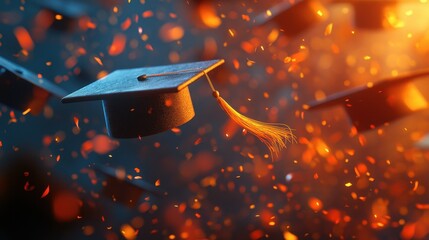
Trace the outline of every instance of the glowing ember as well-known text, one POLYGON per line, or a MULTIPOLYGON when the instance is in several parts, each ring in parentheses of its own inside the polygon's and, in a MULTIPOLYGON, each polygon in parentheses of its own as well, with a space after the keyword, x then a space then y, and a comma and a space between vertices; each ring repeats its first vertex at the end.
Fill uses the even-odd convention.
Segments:
POLYGON ((29 33, 26 28, 22 27, 16 27, 14 31, 15 36, 17 39, 20 45, 24 50, 29 51, 33 50, 34 48, 34 44, 32 39, 29 33))
POLYGON ((125 49, 127 39, 126 35, 119 33, 114 36, 112 44, 110 46, 108 51, 109 55, 114 56, 116 56, 122 53, 125 49))

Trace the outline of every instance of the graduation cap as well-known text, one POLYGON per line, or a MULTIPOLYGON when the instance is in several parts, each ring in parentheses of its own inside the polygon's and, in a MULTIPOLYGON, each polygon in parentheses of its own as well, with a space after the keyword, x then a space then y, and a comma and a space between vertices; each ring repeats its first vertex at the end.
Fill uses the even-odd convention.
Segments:
POLYGON ((160 188, 153 185, 141 179, 131 179, 127 178, 125 171, 121 169, 117 169, 107 166, 97 165, 93 168, 96 172, 104 176, 105 180, 105 184, 101 192, 104 196, 111 199, 116 202, 119 202, 129 207, 133 207, 137 205, 141 197, 144 193, 148 193, 156 196, 160 196, 165 193, 160 188))
POLYGON ((67 95, 65 91, 49 81, 36 75, 37 74, 31 72, 4 58, 0 57, 0 102, 9 106, 9 107, 23 111, 30 111, 31 114, 36 115, 40 113, 51 95, 61 98, 67 95))
POLYGON ((354 11, 354 24, 357 28, 368 29, 382 29, 389 28, 391 25, 388 19, 397 14, 397 7, 398 3, 406 1, 411 2, 417 2, 414 0, 333 0, 333 2, 342 3, 349 3, 353 5, 354 11))
POLYGON ((298 35, 302 32, 308 29, 318 23, 324 21, 327 17, 328 11, 319 0, 298 0, 291 4, 290 1, 284 1, 274 6, 269 10, 269 15, 267 12, 259 14, 255 19, 255 23, 257 26, 266 24, 273 21, 283 30, 288 37, 293 37, 298 35))
POLYGON ((66 103, 83 101, 102 100, 107 129, 110 136, 117 138, 136 138, 156 134, 184 124, 192 119, 195 114, 188 86, 203 76, 207 78, 213 94, 221 107, 235 122, 255 135, 268 146, 271 152, 278 154, 281 148, 286 147, 285 141, 295 140, 290 128, 286 124, 265 123, 248 118, 235 111, 220 95, 213 85, 207 73, 224 63, 222 59, 168 65, 118 70, 114 71, 103 78, 88 85, 74 92, 63 98, 62 102, 66 103))
POLYGON ((353 124, 359 132, 363 132, 398 119, 405 116, 427 108, 427 101, 415 85, 411 81, 420 78, 429 76, 429 70, 423 70, 383 80, 374 84, 370 87, 366 86, 361 86, 329 96, 323 100, 310 103, 310 110, 315 110, 340 105, 344 107, 353 124))
POLYGON ((75 1, 57 0, 34 0, 30 2, 42 8, 43 13, 47 15, 47 17, 53 21, 51 27, 54 29, 62 31, 72 31, 78 26, 80 18, 86 16, 91 9, 89 5, 82 2, 75 1))

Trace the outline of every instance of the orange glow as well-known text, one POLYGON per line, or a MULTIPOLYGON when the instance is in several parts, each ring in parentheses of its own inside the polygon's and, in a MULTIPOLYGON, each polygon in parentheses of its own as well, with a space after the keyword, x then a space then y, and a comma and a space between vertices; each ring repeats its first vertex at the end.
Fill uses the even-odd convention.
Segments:
POLYGON ((323 204, 321 200, 317 198, 313 197, 311 197, 310 199, 309 197, 308 203, 309 207, 314 211, 319 211, 323 208, 323 204))
POLYGON ((23 27, 17 27, 16 29, 15 27, 14 33, 21 47, 22 48, 27 51, 30 51, 34 49, 34 44, 32 39, 28 31, 23 27))
POLYGON ((207 27, 212 28, 217 28, 221 25, 222 21, 217 15, 216 10, 212 4, 206 2, 202 2, 198 7, 198 11, 199 17, 204 25, 207 27))
POLYGON ((388 214, 388 207, 389 201, 381 198, 376 199, 372 204, 372 214, 370 219, 371 221, 371 227, 376 229, 378 228, 382 228, 386 227, 390 219, 390 217, 388 214))
POLYGON ((417 88, 414 84, 408 84, 402 88, 403 92, 401 96, 405 104, 410 110, 415 111, 427 108, 428 104, 425 98, 422 94, 417 88))
POLYGON ((385 25, 390 26, 394 28, 403 28, 404 26, 404 22, 399 18, 396 9, 396 5, 395 8, 386 8, 385 13, 385 17, 386 21, 385 25))
POLYGON ((126 30, 131 26, 131 22, 132 23, 130 18, 128 18, 121 24, 121 28, 122 30, 126 30))
POLYGON ((68 58, 67 59, 65 62, 65 64, 66 68, 70 69, 74 67, 75 65, 76 67, 77 62, 77 58, 73 56, 72 56, 68 58))
POLYGON ((71 221, 75 219, 76 219, 79 214, 82 203, 80 199, 73 193, 67 191, 63 191, 55 195, 53 201, 53 213, 56 220, 62 222, 71 221))
POLYGON ((414 236, 416 229, 416 224, 412 223, 408 224, 406 224, 403 228, 401 232, 401 238, 404 239, 412 239, 414 236))
POLYGON ((328 146, 327 145, 322 139, 318 138, 317 138, 313 140, 313 144, 315 145, 315 148, 318 154, 324 157, 328 157, 330 155, 330 151, 328 146))
POLYGON ((149 18, 153 16, 154 15, 152 11, 150 10, 148 10, 142 13, 142 15, 143 18, 149 18))
POLYGON ((330 221, 336 224, 338 224, 340 222, 342 215, 340 211, 336 209, 331 209, 329 210, 328 210, 326 214, 326 218, 330 221))
POLYGON ((136 230, 131 226, 127 224, 125 224, 121 226, 121 232, 124 237, 128 240, 132 240, 136 238, 137 236, 138 230, 136 230))
POLYGON ((90 18, 85 16, 85 17, 80 18, 78 24, 80 28, 81 29, 85 31, 89 29, 96 29, 96 24, 93 22, 92 22, 90 18))
POLYGON ((81 147, 81 153, 84 158, 87 158, 89 153, 94 152, 98 153, 99 154, 106 154, 111 151, 115 149, 119 146, 119 142, 116 140, 114 140, 105 135, 100 134, 95 136, 90 140, 88 140, 83 143, 81 147))
POLYGON ((179 40, 182 38, 183 38, 185 32, 182 26, 179 25, 174 23, 167 23, 163 25, 160 30, 159 33, 160 38, 165 42, 170 42, 179 40))
POLYGON ((284 240, 298 240, 298 237, 292 233, 288 231, 287 231, 283 233, 283 236, 284 240))
POLYGON ((109 55, 114 56, 121 54, 124 50, 125 48, 127 39, 125 35, 120 33, 119 33, 115 35, 112 43, 110 46, 108 51, 109 55))
POLYGON ((238 132, 239 128, 239 127, 233 120, 229 119, 225 123, 222 128, 223 136, 227 136, 230 138, 234 136, 238 132))
POLYGON ((259 239, 261 239, 264 235, 263 231, 259 230, 254 230, 254 231, 250 233, 250 239, 254 240, 259 239))
POLYGON ((52 13, 50 11, 44 10, 42 10, 38 12, 34 19, 34 23, 33 34, 34 39, 36 39, 36 41, 41 38, 45 36, 44 35, 47 29, 51 26, 54 21, 54 17, 52 13))

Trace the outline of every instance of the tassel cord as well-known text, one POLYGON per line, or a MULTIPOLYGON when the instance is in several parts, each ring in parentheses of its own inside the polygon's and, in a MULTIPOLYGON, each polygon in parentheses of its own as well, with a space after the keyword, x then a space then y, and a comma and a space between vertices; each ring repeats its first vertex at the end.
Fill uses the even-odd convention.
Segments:
POLYGON ((206 71, 203 71, 206 77, 212 91, 213 96, 218 102, 223 111, 227 113, 232 120, 245 129, 250 132, 254 135, 262 142, 267 146, 269 151, 272 158, 273 159, 278 157, 281 150, 282 149, 287 147, 286 142, 293 143, 291 142, 296 142, 296 138, 291 129, 288 125, 280 123, 268 123, 252 119, 247 117, 243 115, 238 112, 233 108, 221 97, 219 92, 215 89, 211 80, 206 71))

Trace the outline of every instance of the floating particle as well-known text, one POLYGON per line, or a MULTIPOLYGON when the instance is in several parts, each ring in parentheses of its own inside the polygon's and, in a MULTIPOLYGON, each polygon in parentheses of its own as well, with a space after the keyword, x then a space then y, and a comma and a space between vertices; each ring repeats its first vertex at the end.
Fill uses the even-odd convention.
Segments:
POLYGON ((129 240, 133 240, 136 239, 138 232, 138 230, 136 230, 131 226, 129 224, 126 224, 122 225, 120 230, 125 239, 129 240))
POLYGON ((327 25, 325 29, 324 35, 326 36, 331 35, 333 27, 333 23, 331 23, 327 25))
POLYGON ((130 27, 132 23, 130 18, 127 18, 121 25, 121 29, 125 31, 126 30, 130 27))
POLYGON ((68 191, 62 191, 54 195, 53 199, 52 208, 54 216, 57 221, 64 222, 75 220, 78 216, 83 203, 82 202, 75 193, 68 191))
POLYGON ((159 33, 160 38, 165 42, 168 42, 177 41, 183 38, 185 31, 183 27, 175 23, 167 23, 162 26, 161 27, 159 33))
POLYGON ((323 204, 320 199, 319 199, 315 197, 311 197, 310 199, 309 197, 308 203, 309 207, 314 211, 317 212, 321 210, 322 208, 323 210, 323 204))
POLYGON ((116 56, 120 54, 124 51, 126 44, 127 39, 126 35, 125 35, 121 33, 117 33, 114 37, 111 45, 110 46, 108 50, 109 55, 114 56, 116 56))
POLYGON ((76 129, 80 129, 79 124, 79 118, 75 116, 74 115, 73 120, 74 122, 76 127, 78 128, 76 129))
POLYGON ((41 198, 47 197, 46 196, 49 194, 50 190, 49 184, 41 196, 41 198))
POLYGON ((145 18, 149 18, 155 15, 153 13, 151 10, 146 10, 148 11, 144 11, 142 14, 142 17, 145 18))
POLYGON ((285 231, 283 234, 283 236, 284 240, 298 240, 298 237, 292 233, 288 231, 285 231))
POLYGON ((196 12, 199 19, 199 21, 201 21, 203 25, 209 28, 218 28, 222 23, 222 19, 218 16, 217 11, 215 7, 211 2, 212 1, 204 1, 198 5, 196 12))
POLYGON ((23 49, 27 51, 32 51, 34 48, 34 44, 32 39, 29 33, 26 28, 22 27, 16 27, 14 31, 15 37, 17 38, 18 42, 23 49))
POLYGON ((92 58, 101 66, 103 66, 103 62, 102 61, 99 57, 95 56, 92 58))

